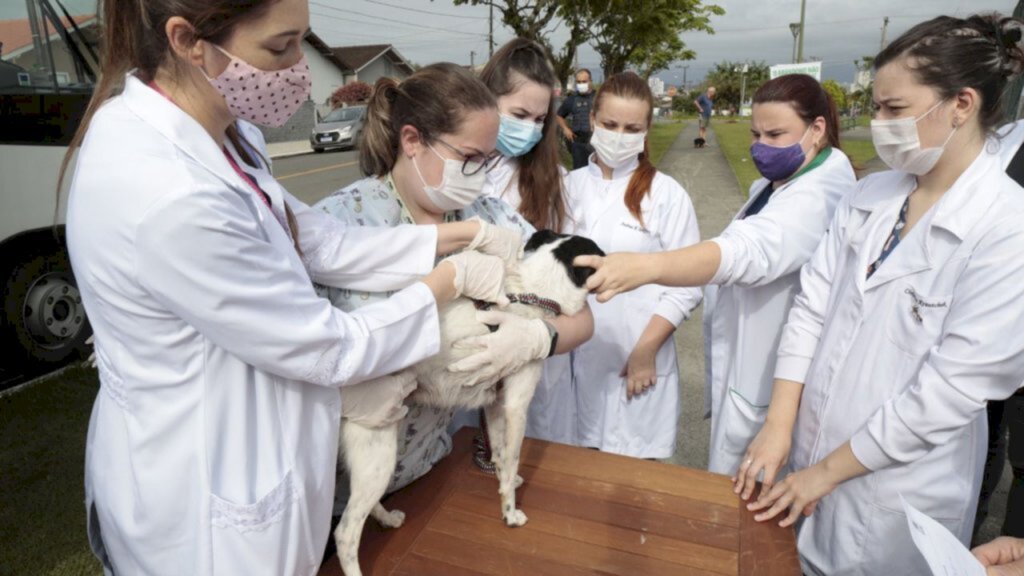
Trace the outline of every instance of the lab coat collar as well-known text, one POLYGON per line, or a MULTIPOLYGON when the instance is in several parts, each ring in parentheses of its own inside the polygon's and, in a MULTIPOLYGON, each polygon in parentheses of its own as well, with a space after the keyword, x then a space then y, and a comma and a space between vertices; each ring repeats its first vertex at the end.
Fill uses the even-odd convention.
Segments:
POLYGON ((493 167, 487 173, 487 180, 492 186, 498 196, 503 198, 518 167, 518 160, 515 158, 501 156, 493 167))
POLYGON ((217 143, 198 122, 166 97, 149 87, 130 72, 126 78, 124 91, 122 97, 126 107, 170 141, 179 150, 218 177, 237 189, 245 190, 248 185, 235 172, 217 143))
MULTIPOLYGON (((612 180, 616 180, 630 177, 634 171, 639 167, 639 159, 635 158, 628 163, 612 171, 612 180)), ((589 159, 589 163, 586 167, 587 173, 596 179, 603 180, 603 174, 601 169, 596 162, 596 154, 592 153, 589 159)))

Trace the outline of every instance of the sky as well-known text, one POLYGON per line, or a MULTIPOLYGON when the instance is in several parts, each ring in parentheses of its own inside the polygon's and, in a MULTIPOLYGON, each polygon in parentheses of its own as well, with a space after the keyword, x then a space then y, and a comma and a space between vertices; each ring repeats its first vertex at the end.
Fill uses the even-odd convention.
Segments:
MULTIPOLYGON (((481 63, 487 58, 488 7, 482 6, 455 6, 452 0, 310 0, 311 28, 331 46, 392 43, 406 59, 421 65, 446 60, 462 64, 481 63)), ((889 41, 918 22, 942 14, 962 16, 984 11, 1012 12, 1017 0, 806 0, 804 59, 815 57, 823 60, 823 79, 833 78, 841 82, 852 82, 855 71, 852 60, 879 51, 883 18, 890 17, 886 35, 889 41)), ((792 59, 793 37, 788 26, 800 18, 800 0, 717 0, 726 13, 711 20, 716 34, 684 33, 683 41, 698 53, 695 60, 677 63, 673 68, 658 75, 668 84, 680 85, 684 78, 692 87, 719 61, 764 61, 769 64, 788 63, 792 59)), ((24 0, 0 0, 0 19, 24 16, 24 0)), ((579 55, 580 65, 594 70, 599 80, 600 57, 590 46, 582 46, 579 55)), ((72 13, 95 12, 94 0, 62 0, 72 13)), ((496 13, 494 36, 498 46, 512 37, 496 13)), ((561 47, 569 35, 563 27, 556 26, 551 33, 554 46, 561 47)))

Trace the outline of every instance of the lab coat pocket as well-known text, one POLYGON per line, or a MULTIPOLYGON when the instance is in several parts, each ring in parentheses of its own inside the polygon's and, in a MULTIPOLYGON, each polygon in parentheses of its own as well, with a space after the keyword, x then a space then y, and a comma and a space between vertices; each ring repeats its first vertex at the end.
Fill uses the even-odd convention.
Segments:
POLYGON ((933 346, 937 344, 950 306, 951 294, 924 294, 909 283, 898 287, 898 292, 894 298, 895 302, 890 311, 891 317, 886 319, 888 336, 893 345, 914 357, 921 357, 933 346))
POLYGON ((730 388, 720 416, 724 430, 725 444, 730 453, 741 455, 745 453, 750 443, 760 430, 765 420, 768 409, 767 404, 760 406, 754 404, 737 390, 730 388))
POLYGON ((210 493, 210 507, 212 531, 212 557, 214 573, 251 574, 280 574, 306 572, 313 568, 315 560, 310 523, 297 485, 290 470, 279 484, 251 503, 237 503, 210 493))

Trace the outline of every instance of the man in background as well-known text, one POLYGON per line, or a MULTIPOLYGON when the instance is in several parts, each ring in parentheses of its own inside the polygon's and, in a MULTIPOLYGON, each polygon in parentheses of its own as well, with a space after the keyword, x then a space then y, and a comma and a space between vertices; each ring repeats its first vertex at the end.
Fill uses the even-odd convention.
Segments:
POLYGON ((563 132, 564 136, 569 143, 573 161, 573 170, 587 165, 592 149, 589 143, 592 132, 592 128, 590 124, 590 115, 594 98, 591 82, 591 72, 586 69, 581 69, 576 72, 575 79, 575 91, 570 93, 563 101, 559 107, 556 119, 563 132))
POLYGON ((713 108, 713 102, 717 89, 713 86, 709 86, 705 93, 701 94, 694 102, 698 109, 699 114, 698 118, 699 132, 699 136, 697 146, 702 147, 706 138, 707 127, 710 121, 713 108))

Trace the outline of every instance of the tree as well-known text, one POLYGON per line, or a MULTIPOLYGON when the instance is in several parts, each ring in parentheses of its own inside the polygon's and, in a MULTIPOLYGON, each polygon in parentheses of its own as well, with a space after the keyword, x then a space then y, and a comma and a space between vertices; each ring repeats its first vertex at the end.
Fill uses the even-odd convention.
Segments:
POLYGON ((501 22, 517 36, 535 41, 544 47, 548 53, 560 82, 569 77, 573 72, 573 66, 578 46, 587 42, 591 36, 593 8, 595 4, 606 4, 608 0, 454 0, 454 5, 479 5, 490 6, 501 15, 501 22), (570 33, 568 41, 556 51, 549 39, 553 32, 561 25, 567 26, 570 33))
POLYGON ((743 77, 746 76, 745 97, 749 100, 761 85, 769 79, 769 66, 764 62, 739 62, 723 61, 715 65, 705 78, 703 86, 715 86, 717 92, 714 105, 716 109, 740 108, 740 99, 743 88, 743 77), (749 67, 745 75, 741 72, 745 63, 749 67))
POLYGON ((839 83, 832 79, 828 79, 822 82, 822 88, 830 94, 838 110, 846 109, 847 104, 847 97, 846 92, 839 83))
POLYGON ((369 99, 372 93, 372 87, 365 82, 360 81, 357 81, 346 84, 334 91, 330 98, 331 107, 337 107, 343 104, 347 104, 363 102, 369 99))
POLYGON ((701 0, 596 0, 590 3, 594 15, 592 44, 601 57, 605 77, 624 71, 629 65, 633 65, 645 79, 656 72, 667 69, 674 61, 694 59, 696 53, 687 48, 679 35, 691 30, 715 33, 710 25, 710 16, 724 14, 724 10, 716 5, 704 5, 701 0))

